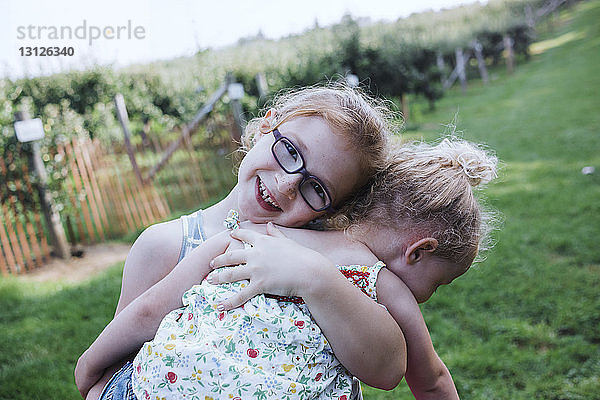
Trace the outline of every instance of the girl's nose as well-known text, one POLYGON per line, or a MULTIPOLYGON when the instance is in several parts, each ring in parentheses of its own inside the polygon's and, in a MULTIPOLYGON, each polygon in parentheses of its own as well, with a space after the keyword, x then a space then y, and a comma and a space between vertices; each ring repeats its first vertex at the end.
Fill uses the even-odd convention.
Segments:
POLYGON ((292 174, 282 173, 284 174, 276 174, 275 177, 277 185, 277 190, 283 194, 291 200, 295 198, 298 187, 303 175, 299 174, 300 173, 292 174))

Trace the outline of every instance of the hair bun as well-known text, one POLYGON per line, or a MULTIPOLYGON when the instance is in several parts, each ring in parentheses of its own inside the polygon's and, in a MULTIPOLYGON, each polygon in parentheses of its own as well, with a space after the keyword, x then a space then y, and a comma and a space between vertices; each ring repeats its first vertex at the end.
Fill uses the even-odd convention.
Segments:
POLYGON ((498 161, 496 156, 472 143, 458 139, 444 139, 437 147, 440 152, 450 161, 452 166, 460 169, 469 182, 472 187, 485 184, 496 178, 497 178, 497 167, 498 161))

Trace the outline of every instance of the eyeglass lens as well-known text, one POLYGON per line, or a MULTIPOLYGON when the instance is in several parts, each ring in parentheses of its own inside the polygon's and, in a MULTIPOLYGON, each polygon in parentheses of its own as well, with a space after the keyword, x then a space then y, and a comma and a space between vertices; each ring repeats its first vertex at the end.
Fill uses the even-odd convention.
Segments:
MULTIPOLYGON (((273 154, 286 173, 298 173, 304 166, 304 162, 300 153, 292 143, 285 138, 279 138, 273 146, 273 154)), ((316 210, 321 210, 326 208, 330 205, 330 200, 325 189, 321 183, 312 177, 306 177, 300 186, 300 192, 309 205, 316 210)))

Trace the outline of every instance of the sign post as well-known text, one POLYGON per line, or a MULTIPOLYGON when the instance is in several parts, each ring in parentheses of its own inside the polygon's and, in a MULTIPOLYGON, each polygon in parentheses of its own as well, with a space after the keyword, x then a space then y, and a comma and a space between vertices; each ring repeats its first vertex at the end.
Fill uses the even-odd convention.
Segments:
POLYGON ((37 186, 41 204, 47 226, 49 231, 55 254, 60 258, 67 259, 70 257, 70 253, 68 244, 64 230, 58 213, 53 205, 49 192, 47 190, 47 175, 41 155, 40 144, 38 140, 44 137, 43 125, 40 118, 30 119, 29 114, 25 111, 20 111, 15 113, 15 121, 14 125, 17 138, 20 142, 31 142, 30 162, 34 167, 37 177, 37 186))
POLYGON ((235 141, 239 142, 243 133, 245 123, 243 115, 242 108, 240 101, 244 94, 244 89, 242 83, 231 82, 228 86, 228 96, 230 100, 233 115, 235 123, 235 129, 232 136, 235 141))

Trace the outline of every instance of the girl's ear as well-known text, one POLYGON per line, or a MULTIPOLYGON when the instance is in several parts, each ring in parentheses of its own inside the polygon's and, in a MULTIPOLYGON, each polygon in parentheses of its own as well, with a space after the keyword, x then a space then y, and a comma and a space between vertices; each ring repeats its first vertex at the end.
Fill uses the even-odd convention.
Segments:
POLYGON ((263 118, 260 125, 260 132, 264 134, 272 132, 275 122, 276 110, 272 108, 267 111, 267 112, 263 118))
POLYGON ((419 240, 411 244, 407 249, 404 256, 405 260, 408 265, 413 265, 421 261, 426 254, 430 254, 434 252, 438 246, 438 241, 434 238, 428 237, 419 240))

